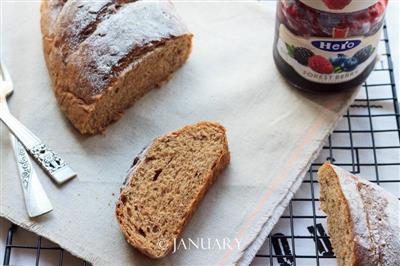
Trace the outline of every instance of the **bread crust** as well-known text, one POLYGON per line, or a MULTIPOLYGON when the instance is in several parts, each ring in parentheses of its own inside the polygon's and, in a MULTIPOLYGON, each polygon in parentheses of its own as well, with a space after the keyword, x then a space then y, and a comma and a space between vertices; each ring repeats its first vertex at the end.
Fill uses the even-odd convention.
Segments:
MULTIPOLYGON (((378 186, 329 163, 325 163, 318 172, 321 188, 322 191, 327 184, 327 178, 334 178, 338 180, 340 187, 340 194, 338 197, 343 200, 349 215, 346 220, 350 221, 351 225, 350 231, 352 237, 353 249, 352 259, 349 266, 364 265, 379 265, 383 266, 396 265, 400 265, 400 228, 398 214, 396 221, 396 216, 400 211, 400 205, 398 201, 395 197, 378 186)), ((321 191, 321 208, 329 215, 330 211, 321 191)), ((330 233, 333 229, 328 227, 330 233)), ((334 250, 340 248, 334 246, 334 250)))
POLYGON ((129 107, 149 90, 159 86, 169 78, 175 70, 182 66, 190 55, 192 35, 187 30, 170 3, 150 3, 126 1, 102 0, 91 2, 81 0, 64 2, 63 0, 42 0, 41 11, 41 28, 43 36, 43 46, 45 59, 49 72, 55 94, 61 109, 76 128, 83 134, 95 134, 104 131, 108 124, 119 119, 125 109, 129 107), (160 63, 153 66, 150 76, 145 83, 148 70, 143 65, 149 60, 154 60, 155 56, 160 63), (128 26, 125 20, 129 17, 134 20, 142 21, 140 25, 133 24, 128 26), (119 93, 129 96, 110 105, 117 98, 113 95, 119 93), (131 80, 131 87, 119 87, 127 77, 131 80), (135 72, 134 76, 128 71, 135 72), (146 18, 150 23, 146 24, 146 18), (175 55, 171 56, 174 51, 175 55))
MULTIPOLYGON (((224 135, 223 144, 223 149, 219 157, 215 162, 215 167, 209 169, 205 177, 206 182, 199 192, 197 197, 193 200, 187 208, 189 209, 188 214, 185 219, 183 224, 177 230, 177 238, 181 235, 185 227, 197 209, 201 201, 209 189, 228 164, 230 160, 230 155, 226 135, 224 135)), ((121 199, 125 189, 121 188, 121 195, 116 205, 116 216, 127 242, 144 254, 152 258, 161 258, 171 253, 174 245, 170 245, 159 254, 158 251, 146 246, 142 244, 140 240, 128 234, 127 225, 123 222, 124 217, 122 216, 123 210, 123 202, 121 199)), ((190 127, 197 126, 213 126, 224 132, 225 132, 225 128, 221 125, 217 123, 206 121, 202 121, 194 125, 186 126, 172 134, 178 135, 190 127)), ((132 176, 135 169, 145 157, 148 149, 147 147, 135 160, 134 164, 128 176, 124 186, 129 184, 129 178, 132 176)))

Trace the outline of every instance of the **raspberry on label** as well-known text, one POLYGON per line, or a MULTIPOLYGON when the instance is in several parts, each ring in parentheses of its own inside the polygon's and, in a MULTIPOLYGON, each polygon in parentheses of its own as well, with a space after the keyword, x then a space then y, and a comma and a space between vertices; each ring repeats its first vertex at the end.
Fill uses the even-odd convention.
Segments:
POLYGON ((329 60, 322 56, 318 55, 314 55, 308 59, 308 66, 313 70, 316 72, 323 74, 331 74, 334 70, 334 68, 332 64, 329 60))

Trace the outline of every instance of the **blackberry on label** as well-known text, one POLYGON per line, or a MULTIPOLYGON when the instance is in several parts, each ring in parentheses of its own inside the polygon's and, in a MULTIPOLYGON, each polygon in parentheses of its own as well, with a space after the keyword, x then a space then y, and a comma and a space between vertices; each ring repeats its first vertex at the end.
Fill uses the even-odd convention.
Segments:
POLYGON ((369 45, 367 46, 355 53, 353 57, 357 59, 359 64, 363 63, 364 62, 369 58, 373 51, 373 49, 372 45, 369 45))
POLYGON ((305 66, 309 65, 308 64, 308 59, 315 54, 310 50, 305 48, 300 47, 296 47, 294 50, 293 55, 295 60, 301 64, 305 66))

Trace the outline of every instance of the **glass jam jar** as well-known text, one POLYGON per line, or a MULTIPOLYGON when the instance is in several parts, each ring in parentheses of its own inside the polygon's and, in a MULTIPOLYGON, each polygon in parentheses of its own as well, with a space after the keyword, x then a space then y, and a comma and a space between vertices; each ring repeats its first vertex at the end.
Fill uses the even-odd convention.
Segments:
POLYGON ((377 56, 377 49, 383 25, 384 15, 388 0, 278 0, 277 9, 274 48, 274 60, 278 69, 288 82, 297 88, 309 91, 337 91, 352 88, 364 82, 374 67, 377 56))

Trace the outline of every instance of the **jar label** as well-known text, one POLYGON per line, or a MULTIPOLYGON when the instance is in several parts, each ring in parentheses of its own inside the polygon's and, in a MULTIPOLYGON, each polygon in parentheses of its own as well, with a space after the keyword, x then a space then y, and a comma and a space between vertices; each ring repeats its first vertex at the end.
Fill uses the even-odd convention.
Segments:
POLYGON ((380 0, 301 0, 299 1, 310 7, 318 10, 333 13, 345 13, 356 12, 368 8, 376 3, 380 0))
POLYGON ((363 36, 356 36, 348 38, 338 39, 315 37, 306 38, 298 36, 289 31, 285 25, 281 24, 279 30, 279 37, 277 45, 277 49, 281 57, 300 75, 304 78, 313 82, 330 84, 350 81, 359 75, 376 59, 377 51, 377 47, 381 34, 382 28, 373 35, 365 37, 363 36))

